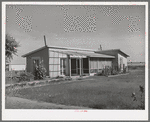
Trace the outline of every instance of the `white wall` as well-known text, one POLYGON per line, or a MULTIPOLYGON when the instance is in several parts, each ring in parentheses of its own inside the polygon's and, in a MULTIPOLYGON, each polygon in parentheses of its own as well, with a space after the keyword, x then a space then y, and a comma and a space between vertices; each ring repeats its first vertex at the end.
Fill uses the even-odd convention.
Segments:
POLYGON ((61 72, 60 69, 61 71, 60 64, 60 58, 67 58, 67 55, 65 54, 60 53, 52 51, 53 50, 49 50, 49 76, 51 77, 55 77, 61 75, 60 72, 61 72))
POLYGON ((25 70, 26 66, 27 65, 20 65, 14 64, 10 64, 9 67, 9 71, 11 71, 11 69, 14 70, 25 70))
MULTIPOLYGON (((127 65, 127 58, 123 56, 120 54, 118 54, 118 64, 120 67, 120 58, 124 59, 123 60, 123 65, 124 63, 126 67, 127 65)), ((123 67, 123 66, 122 65, 122 67, 123 67)), ((123 70, 123 69, 122 68, 122 70, 123 70)))

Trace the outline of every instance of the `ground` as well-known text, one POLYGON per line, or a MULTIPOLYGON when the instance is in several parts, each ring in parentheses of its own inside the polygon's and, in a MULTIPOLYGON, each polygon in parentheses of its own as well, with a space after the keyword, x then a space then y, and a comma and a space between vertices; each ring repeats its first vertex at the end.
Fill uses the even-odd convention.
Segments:
MULTIPOLYGON (((19 89, 12 92, 10 92, 6 91, 6 95, 10 97, 17 97, 36 101, 41 102, 51 103, 64 105, 69 106, 74 106, 90 108, 99 109, 137 109, 137 106, 141 104, 140 96, 139 85, 141 85, 145 86, 145 74, 144 69, 137 69, 135 70, 131 70, 129 74, 114 77, 96 76, 89 77, 84 79, 70 82, 56 84, 46 85, 48 86, 35 87, 23 89, 19 89), (136 93, 137 101, 133 101, 133 99, 131 96, 134 91, 135 95, 136 93)), ((6 101, 6 108, 10 108, 10 103, 6 101)))

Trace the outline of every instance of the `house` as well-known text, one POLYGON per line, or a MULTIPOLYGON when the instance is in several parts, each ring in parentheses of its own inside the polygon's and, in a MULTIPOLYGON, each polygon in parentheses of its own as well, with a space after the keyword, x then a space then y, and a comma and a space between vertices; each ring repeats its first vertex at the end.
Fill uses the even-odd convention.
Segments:
POLYGON ((42 62, 47 71, 47 76, 54 77, 61 75, 69 76, 82 75, 93 75, 107 66, 111 67, 115 66, 119 67, 121 65, 120 64, 125 67, 126 65, 127 67, 127 59, 128 55, 124 53, 120 50, 106 51, 101 51, 86 49, 73 48, 63 47, 45 46, 38 49, 28 53, 22 56, 22 57, 26 57, 26 68, 27 72, 34 72, 35 64, 34 66, 35 62, 37 65, 41 62, 42 62))
POLYGON ((128 66, 127 63, 127 57, 128 57, 130 56, 126 54, 119 49, 110 49, 112 50, 107 50, 95 51, 95 53, 103 54, 112 56, 116 56, 115 57, 112 61, 112 66, 117 70, 121 70, 122 72, 124 68, 128 66))

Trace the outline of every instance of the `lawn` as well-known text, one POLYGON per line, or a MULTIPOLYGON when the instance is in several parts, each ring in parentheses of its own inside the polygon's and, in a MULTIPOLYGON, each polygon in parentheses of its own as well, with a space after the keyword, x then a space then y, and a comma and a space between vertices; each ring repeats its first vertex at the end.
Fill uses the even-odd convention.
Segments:
POLYGON ((10 96, 11 95, 18 97, 25 98, 33 100, 42 101, 52 103, 67 105, 78 106, 82 106, 91 108, 102 109, 137 109, 137 106, 140 105, 140 96, 139 85, 145 85, 145 74, 144 70, 132 70, 128 75, 124 75, 115 77, 95 76, 92 76, 85 79, 71 82, 59 84, 53 84, 45 86, 29 88, 17 90, 13 91, 13 94, 11 94, 7 91, 6 90, 6 94, 10 96), (137 101, 133 101, 131 96, 133 92, 135 92, 137 96, 137 101))

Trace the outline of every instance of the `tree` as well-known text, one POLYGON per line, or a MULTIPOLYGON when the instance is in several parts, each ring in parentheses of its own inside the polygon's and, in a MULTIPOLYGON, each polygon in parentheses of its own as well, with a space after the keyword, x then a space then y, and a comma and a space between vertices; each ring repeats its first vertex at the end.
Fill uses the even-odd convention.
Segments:
POLYGON ((17 50, 18 52, 17 47, 19 47, 20 46, 18 42, 16 42, 14 38, 7 34, 6 33, 6 37, 5 50, 5 55, 6 63, 8 63, 13 59, 13 55, 17 55, 17 50))

